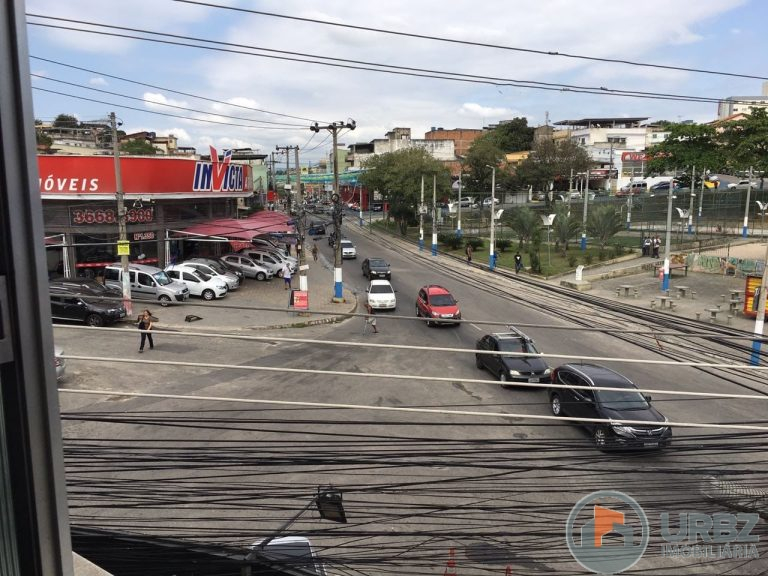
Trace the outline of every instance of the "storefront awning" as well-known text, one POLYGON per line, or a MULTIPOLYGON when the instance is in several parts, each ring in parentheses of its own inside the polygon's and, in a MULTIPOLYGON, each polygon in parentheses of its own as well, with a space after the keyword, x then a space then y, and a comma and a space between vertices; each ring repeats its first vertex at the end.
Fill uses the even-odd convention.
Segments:
POLYGON ((234 239, 250 241, 252 238, 267 234, 291 234, 295 232, 293 222, 284 214, 272 212, 264 212, 245 219, 220 219, 202 223, 180 230, 173 230, 174 237, 194 236, 203 237, 214 237, 224 240, 234 239))

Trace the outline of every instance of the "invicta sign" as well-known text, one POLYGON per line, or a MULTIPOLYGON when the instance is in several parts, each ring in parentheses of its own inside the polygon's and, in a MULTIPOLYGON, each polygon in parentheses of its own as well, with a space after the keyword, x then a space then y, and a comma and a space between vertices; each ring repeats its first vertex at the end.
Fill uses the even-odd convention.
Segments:
POLYGON ((245 186, 244 165, 231 163, 232 151, 226 150, 220 162, 216 149, 210 146, 211 162, 197 162, 195 166, 193 188, 194 192, 234 192, 243 191, 245 186))

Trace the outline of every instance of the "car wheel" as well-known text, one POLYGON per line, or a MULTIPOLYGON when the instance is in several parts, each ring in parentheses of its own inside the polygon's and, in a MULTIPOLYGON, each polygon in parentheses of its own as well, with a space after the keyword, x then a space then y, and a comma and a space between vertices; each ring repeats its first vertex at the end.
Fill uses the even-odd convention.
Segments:
POLYGON ((499 380, 501 383, 501 387, 503 388, 507 388, 508 377, 506 373, 502 370, 499 374, 499 380))
POLYGON ((215 297, 215 293, 211 290, 209 289, 205 289, 202 294, 202 298, 207 301, 213 300, 215 297))
POLYGON ((553 415, 558 417, 563 415, 561 401, 558 395, 554 394, 551 399, 551 408, 553 415))
POLYGON ((85 324, 89 326, 96 327, 100 327, 104 326, 104 319, 100 315, 96 314, 89 314, 85 320, 85 324))
POLYGON ((475 365, 476 363, 476 368, 481 369, 481 370, 484 369, 484 366, 482 362, 481 357, 479 354, 476 354, 475 365))
POLYGON ((261 281, 265 281, 266 279, 266 274, 263 272, 258 272, 256 275, 256 280, 261 281))
POLYGON ((593 439, 595 447, 601 450, 605 449, 607 444, 607 433, 605 427, 597 427, 593 432, 593 439))
POLYGON ((276 276, 280 278, 284 277, 283 276, 283 274, 282 270, 281 270, 277 272, 276 276))
POLYGON ((170 304, 171 300, 169 296, 165 295, 161 295, 159 298, 159 302, 162 307, 166 307, 170 304))

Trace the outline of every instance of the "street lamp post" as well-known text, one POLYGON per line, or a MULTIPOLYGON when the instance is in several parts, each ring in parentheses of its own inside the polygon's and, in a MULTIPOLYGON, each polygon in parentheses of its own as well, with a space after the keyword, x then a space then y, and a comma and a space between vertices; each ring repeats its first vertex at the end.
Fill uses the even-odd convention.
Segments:
MULTIPOLYGON (((756 201, 761 215, 761 239, 764 239, 764 234, 765 218, 766 212, 768 209, 768 202, 756 201)), ((768 266, 768 261, 767 264, 768 266)))
POLYGON ((424 213, 424 178, 422 175, 421 180, 421 188, 419 210, 419 251, 423 251, 424 245, 424 225, 423 221, 424 213))
POLYGON ((671 180, 668 198, 666 232, 665 243, 665 253, 663 265, 663 274, 662 291, 669 291, 670 272, 671 248, 672 209, 673 205, 673 181, 671 180))
MULTIPOLYGON (((691 178, 690 193, 690 201, 688 213, 687 232, 690 236, 693 232, 693 213, 695 193, 694 191, 695 187, 695 164, 692 168, 691 178)), ((670 181, 670 194, 672 193, 672 189, 674 185, 674 181, 670 181)))
POLYGON ((585 189, 583 193, 583 213, 582 226, 581 245, 580 247, 582 251, 585 251, 587 246, 587 230, 586 232, 587 224, 588 205, 589 187, 589 171, 587 168, 586 175, 586 185, 585 189))
POLYGON ((458 200, 457 217, 457 221, 456 238, 462 238, 461 212, 462 186, 462 174, 461 169, 459 173, 458 200))
POLYGON ((748 223, 749 213, 750 195, 752 187, 752 181, 753 171, 750 165, 749 173, 749 177, 747 189, 747 193, 745 207, 745 212, 743 224, 742 235, 743 238, 747 238, 748 234, 748 223))
POLYGON ((495 178, 496 166, 486 166, 492 169, 490 217, 490 237, 489 260, 489 270, 493 271, 496 265, 495 242, 495 178))
POLYGON ((433 191, 432 214, 432 239, 431 250, 432 256, 437 256, 438 249, 437 238, 437 222, 436 189, 436 175, 433 175, 433 191))

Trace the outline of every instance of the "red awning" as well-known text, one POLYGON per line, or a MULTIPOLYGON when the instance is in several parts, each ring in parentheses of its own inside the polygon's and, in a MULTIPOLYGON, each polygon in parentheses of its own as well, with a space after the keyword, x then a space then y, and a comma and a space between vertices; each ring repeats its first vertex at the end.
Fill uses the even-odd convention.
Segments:
POLYGON ((178 237, 189 236, 213 236, 230 239, 246 240, 248 241, 257 236, 271 233, 290 234, 295 232, 294 225, 290 223, 290 218, 284 214, 272 212, 261 212, 247 219, 219 219, 194 225, 176 232, 178 237))

